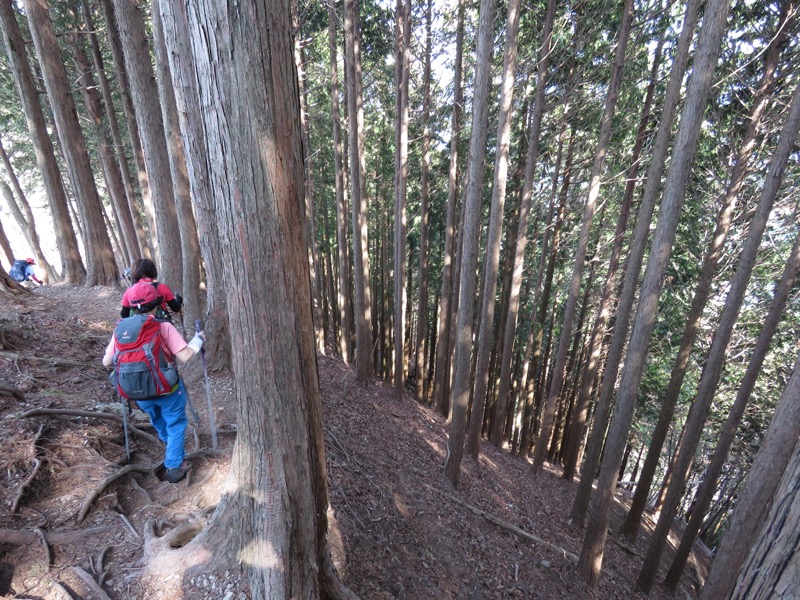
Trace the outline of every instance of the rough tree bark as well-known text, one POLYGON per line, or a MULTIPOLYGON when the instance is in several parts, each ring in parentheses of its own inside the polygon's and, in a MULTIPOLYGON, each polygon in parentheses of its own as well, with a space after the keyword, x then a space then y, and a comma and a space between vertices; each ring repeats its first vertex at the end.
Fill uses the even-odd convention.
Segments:
POLYGON ((174 89, 174 84, 164 41, 164 36, 158 0, 152 0, 152 11, 153 44, 155 51, 156 78, 159 94, 165 137, 168 153, 176 215, 179 228, 181 264, 181 291, 184 297, 183 310, 181 316, 191 327, 203 314, 204 300, 200 286, 201 282, 201 256, 196 223, 191 204, 191 195, 185 151, 179 124, 179 118, 174 89))
POLYGON ((718 549, 710 571, 700 595, 700 600, 715 600, 721 598, 730 598, 737 580, 732 574, 741 573, 748 555, 771 509, 781 477, 790 461, 791 456, 800 436, 800 356, 797 357, 790 380, 782 394, 763 439, 761 447, 752 465, 743 490, 739 495, 728 523, 728 529, 718 549))
MULTIPOLYGON (((744 565, 730 600, 789 600, 800 596, 800 443, 798 443, 789 464, 785 470, 764 527, 758 539, 751 549, 749 557, 744 565)), ((794 389, 795 397, 800 396, 800 389, 794 389)), ((794 384, 800 388, 800 383, 796 379, 794 384)))
POLYGON ((185 152, 185 156, 206 276, 206 320, 204 327, 209 369, 219 370, 230 366, 230 340, 227 311, 227 292, 222 278, 223 266, 215 242, 218 238, 217 221, 212 204, 212 191, 210 184, 208 153, 203 123, 197 116, 202 113, 188 31, 187 13, 177 9, 174 2, 158 2, 157 7, 163 20, 165 41, 167 47, 175 96, 185 152))
POLYGON ((170 572, 182 564, 202 571, 238 563, 249 572, 252 596, 262 598, 355 598, 338 580, 327 551, 326 530, 327 486, 308 273, 298 86, 293 57, 292 30, 289 1, 252 1, 242 10, 231 10, 215 1, 200 1, 188 7, 189 30, 202 113, 189 117, 202 119, 208 152, 210 183, 219 236, 215 249, 221 253, 225 285, 229 290, 229 319, 232 338, 232 367, 236 382, 239 429, 231 463, 230 484, 206 530, 179 550, 168 549, 170 572), (226 32, 227 43, 219 46, 217 37, 204 35, 207 30, 226 32))

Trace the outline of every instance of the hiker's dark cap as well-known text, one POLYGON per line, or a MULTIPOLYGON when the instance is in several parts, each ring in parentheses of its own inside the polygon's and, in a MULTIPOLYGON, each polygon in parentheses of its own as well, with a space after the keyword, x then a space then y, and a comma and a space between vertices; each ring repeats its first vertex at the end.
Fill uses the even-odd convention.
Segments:
POLYGON ((131 307, 136 308, 159 301, 160 297, 157 293, 152 283, 146 282, 139 282, 130 288, 129 295, 131 307))

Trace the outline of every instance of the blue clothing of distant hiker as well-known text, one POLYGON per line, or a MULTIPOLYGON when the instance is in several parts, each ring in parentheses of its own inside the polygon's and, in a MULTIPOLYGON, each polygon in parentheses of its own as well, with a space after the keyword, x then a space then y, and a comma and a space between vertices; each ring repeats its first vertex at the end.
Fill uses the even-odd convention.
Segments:
POLYGON ((35 262, 33 258, 15 260, 9 272, 9 276, 14 280, 21 283, 27 280, 31 280, 42 286, 43 284, 36 276, 35 267, 34 269, 35 262))

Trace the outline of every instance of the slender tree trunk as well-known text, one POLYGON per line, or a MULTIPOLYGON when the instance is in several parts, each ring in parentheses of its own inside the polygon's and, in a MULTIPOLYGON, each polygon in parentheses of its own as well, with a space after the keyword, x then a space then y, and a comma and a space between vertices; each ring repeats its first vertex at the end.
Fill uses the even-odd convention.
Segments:
POLYGON ((588 407, 600 365, 600 360, 604 347, 603 341, 606 337, 607 323, 612 313, 614 302, 614 293, 617 286, 617 276, 630 210, 632 203, 641 155, 651 117, 651 108, 657 82, 663 43, 663 37, 655 49, 650 82, 645 93, 643 108, 631 159, 631 165, 626 173, 626 186, 614 235, 614 243, 606 276, 606 280, 588 343, 588 355, 581 379, 577 403, 570 426, 569 443, 565 454, 563 479, 571 480, 577 468, 588 415, 588 407))
POLYGON ((640 589, 648 591, 652 586, 669 529, 677 512, 694 455, 708 416, 722 372, 727 350, 754 266, 764 230, 781 183, 784 170, 800 129, 800 85, 795 91, 790 110, 783 128, 777 150, 773 156, 757 207, 750 223, 747 234, 730 287, 701 376, 696 395, 690 409, 670 482, 655 531, 651 539, 637 583, 640 589))
POLYGON ((491 439, 492 443, 501 447, 503 440, 503 426, 508 408, 508 403, 511 380, 511 360, 513 356, 520 300, 520 292, 526 247, 528 239, 527 232, 532 200, 534 179, 538 157, 539 140, 545 107, 546 76, 551 52, 552 32, 556 4, 556 0, 548 0, 547 9, 542 36, 542 43, 538 58, 536 88, 532 116, 527 134, 528 148, 515 248, 512 280, 505 328, 502 331, 502 348, 500 356, 500 380, 491 439))
POLYGON ((395 73, 396 95, 395 160, 394 191, 394 380, 395 391, 399 396, 404 393, 406 374, 406 357, 405 346, 407 293, 405 284, 406 210, 406 203, 408 168, 408 145, 409 105, 408 99, 410 58, 411 13, 410 0, 397 0, 395 21, 396 41, 395 73))
POLYGON ((599 195, 607 148, 610 139, 612 122, 621 85, 627 44, 633 17, 633 0, 625 0, 624 9, 605 106, 601 122, 588 196, 586 201, 576 255, 566 302, 562 327, 551 382, 543 412, 542 424, 533 457, 533 474, 541 471, 545 458, 545 453, 552 435, 556 405, 561 391, 570 338, 571 336, 591 226, 596 208, 596 202, 599 195))
POLYGON ((733 406, 719 435, 718 442, 695 497, 695 505, 665 579, 666 588, 675 591, 693 545, 716 491, 718 479, 726 460, 739 423, 747 406, 768 350, 800 268, 800 235, 796 239, 763 325, 755 344, 748 366, 739 386, 733 406))
POLYGON ((616 313, 618 317, 615 322, 604 369, 600 393, 596 406, 591 435, 588 442, 579 484, 569 518, 574 523, 583 524, 590 502, 593 483, 611 413, 611 404, 624 347, 628 337, 629 317, 633 310, 640 273, 650 229, 652 217, 666 162, 673 121, 678 104, 701 0, 690 0, 686 8, 683 25, 676 50, 664 99, 661 117, 654 142, 651 163, 647 173, 645 189, 639 210, 627 262, 624 281, 616 313))
POLYGON ((464 224, 462 231, 462 260, 460 270, 460 300, 457 317, 454 364, 454 376, 451 400, 453 413, 448 436, 448 451, 445 463, 445 474, 454 486, 458 485, 466 427, 467 414, 471 387, 471 352, 473 345, 473 301, 476 285, 475 276, 480 228, 480 207, 483 184, 488 124, 488 96, 491 72, 493 27, 496 11, 496 0, 481 0, 476 49, 475 77, 467 186, 463 204, 464 224))
POLYGON ((142 13, 137 3, 126 0, 114 0, 115 12, 121 40, 125 50, 124 55, 126 70, 130 80, 130 90, 137 109, 135 114, 147 168, 149 189, 155 212, 155 221, 150 223, 151 230, 157 241, 156 255, 159 263, 159 279, 172 287, 177 287, 183 283, 183 261, 179 223, 163 117, 151 63, 142 13))
POLYGON ((84 50, 82 36, 73 33, 72 38, 72 54, 88 115, 93 125, 95 137, 98 141, 98 152, 106 182, 107 190, 111 199, 116 221, 121 232, 124 252, 123 257, 125 262, 129 264, 141 255, 122 180, 122 176, 114 159, 113 143, 103 124, 103 109, 89 62, 84 50))
MULTIPOLYGON (((301 121, 301 133, 305 159, 304 163, 305 169, 304 183, 308 233, 307 237, 308 243, 309 268, 312 286, 312 305, 316 344, 318 352, 325 354, 325 336, 323 314, 322 285, 323 277, 320 266, 315 213, 314 182, 314 172, 311 149, 309 140, 308 119, 305 62, 305 51, 302 41, 295 39, 295 60, 299 80, 301 121)), ((299 30, 296 14, 293 14, 295 30, 299 30)))
POLYGON ((604 549, 610 518, 612 501, 622 454, 627 441, 650 338, 655 321, 657 304, 663 283, 663 277, 671 251, 688 179, 700 132, 700 124, 704 115, 730 4, 729 0, 708 0, 686 99, 676 139, 670 171, 666 182, 648 262, 641 288, 634 324, 618 393, 616 410, 608 433, 597 490, 578 565, 582 577, 594 588, 598 585, 604 549))
MULTIPOLYGON (((155 225, 156 215, 148 179, 150 175, 147 171, 142 142, 133 99, 131 97, 131 86, 126 65, 126 60, 117 17, 113 5, 113 0, 100 0, 107 25, 108 39, 111 50, 117 78, 119 83, 118 88, 122 100, 132 151, 137 167, 137 171, 143 206, 148 224, 150 237, 148 243, 155 256, 158 252, 158 242, 155 225)), ((131 47, 127 51, 134 51, 131 47)))
POLYGON ((32 139, 37 162, 41 171, 54 225, 57 245, 61 261, 61 278, 67 283, 77 284, 85 281, 86 273, 80 252, 77 237, 70 218, 69 206, 63 182, 38 96, 37 90, 16 18, 12 0, 1 0, 0 5, 0 22, 7 54, 32 139))
POLYGON ((450 378, 452 349, 453 345, 451 335, 455 288, 454 283, 455 242, 456 236, 455 226, 457 218, 456 211, 456 201, 458 193, 458 151, 461 123, 461 113, 463 101, 462 74, 462 60, 463 56, 465 0, 459 0, 456 35, 456 50, 453 83, 454 92, 452 109, 448 193, 445 221, 445 245, 443 258, 442 279, 438 310, 438 330, 433 403, 441 414, 447 416, 450 408, 449 396, 450 390, 450 378))
POLYGON ((349 89, 347 93, 350 155, 350 171, 352 206, 354 267, 356 352, 357 379, 364 383, 372 376, 372 336, 371 332, 372 310, 372 302, 370 284, 370 272, 365 171, 365 143, 361 64, 361 45, 358 7, 357 0, 345 0, 345 47, 346 51, 345 66, 348 72, 347 81, 349 89))
POLYGON ((469 431, 466 442, 466 451, 475 461, 478 457, 479 447, 490 371, 489 362, 493 338, 495 305, 508 169, 513 96, 518 50, 517 40, 519 30, 520 0, 509 0, 507 14, 503 72, 501 80, 496 150, 490 216, 484 260, 480 319, 474 389, 469 431))
POLYGON ((2 223, 0 223, 0 248, 2 248, 4 254, 5 254, 8 264, 13 265, 15 258, 13 252, 11 248, 10 243, 4 229, 2 223))
POLYGON ((349 362, 352 355, 351 339, 353 334, 352 313, 352 290, 350 274, 347 232, 347 218, 348 212, 344 179, 345 168, 342 155, 341 126, 340 119, 338 67, 336 33, 337 29, 336 15, 333 3, 328 3, 328 23, 331 81, 331 107, 333 127, 334 161, 336 202, 338 285, 337 307, 339 312, 341 325, 340 338, 340 350, 343 361, 349 362))
POLYGON ((100 88, 107 115, 110 133, 118 164, 118 169, 122 179, 128 206, 127 210, 134 227, 138 249, 137 256, 152 258, 151 248, 148 243, 147 236, 140 218, 133 183, 129 173, 127 160, 111 93, 104 66, 99 44, 95 30, 95 25, 88 2, 84 0, 81 4, 85 27, 89 33, 94 67, 99 79, 100 88))
POLYGON ((173 80, 165 45, 163 27, 158 5, 162 0, 153 0, 152 23, 157 81, 172 184, 175 209, 179 230, 181 265, 181 288, 184 298, 182 318, 191 325, 202 317, 204 304, 200 289, 201 277, 201 256, 196 223, 191 204, 191 193, 185 152, 181 134, 173 80))
MULTIPOLYGON (((224 267, 216 244, 219 224, 214 211, 207 143, 202 119, 201 98, 196 74, 199 69, 192 56, 187 13, 176 9, 176 2, 158 2, 157 7, 164 24, 164 37, 174 89, 175 98, 185 152, 186 165, 206 275, 206 319, 204 327, 209 368, 216 371, 230 366, 231 347, 228 321, 227 300, 228 290, 223 280, 224 267)), ((211 76, 210 72, 203 76, 211 76)))
MULTIPOLYGON (((0 156, 13 189, 13 193, 10 187, 7 192, 4 191, 9 207, 13 215, 36 257, 37 264, 44 270, 44 282, 53 283, 58 279, 57 274, 43 253, 36 227, 33 213, 6 152, 0 139, 0 156), (14 191, 19 200, 19 206, 14 197, 14 191)), ((14 260, 12 258, 9 264, 13 264, 14 260)), ((6 185, 4 181, 1 185, 6 185)))
POLYGON ((423 79, 422 144, 420 195, 420 231, 419 266, 419 281, 418 285, 419 295, 415 360, 416 386, 416 397, 419 402, 425 402, 427 398, 426 355, 429 351, 426 345, 428 334, 428 277, 428 266, 429 194, 430 143, 430 132, 429 128, 431 93, 432 16, 432 0, 427 0, 425 15, 425 51, 423 79))
POLYGON ((78 203, 80 214, 84 227, 84 245, 87 264, 86 286, 107 285, 118 285, 119 274, 107 230, 103 221, 103 210, 94 179, 84 138, 78 120, 74 102, 70 93, 66 72, 50 18, 46 0, 23 0, 37 54, 39 58, 44 81, 64 155, 66 166, 78 203))
POLYGON ((781 18, 776 35, 772 37, 765 57, 764 72, 748 116, 748 124, 740 147, 734 160, 730 181, 720 200, 720 206, 715 229, 709 243, 676 358, 662 403, 658 421, 652 435, 642 472, 642 476, 632 500, 631 506, 619 532, 632 540, 636 537, 655 472, 683 383, 704 310, 710 296, 712 285, 732 221, 737 199, 746 175, 749 162, 756 145, 758 132, 772 89, 780 55, 787 38, 787 15, 791 9, 791 2, 785 0, 782 4, 781 18))

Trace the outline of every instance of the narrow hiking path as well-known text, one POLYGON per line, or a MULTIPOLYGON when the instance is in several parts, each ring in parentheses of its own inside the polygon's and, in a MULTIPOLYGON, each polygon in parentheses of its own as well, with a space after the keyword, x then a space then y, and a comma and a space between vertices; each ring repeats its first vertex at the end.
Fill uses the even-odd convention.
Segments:
MULTIPOLYGON (((161 458, 161 447, 146 438, 153 433, 142 412, 133 411, 133 425, 143 433, 132 435, 132 465, 126 469, 122 424, 107 417, 31 413, 36 409, 120 413, 100 358, 118 314, 120 290, 52 285, 5 304, 0 311, 6 346, 0 355, 0 381, 19 390, 21 397, 0 392, 0 598, 93 598, 90 586, 100 584, 111 599, 248 599, 247 585, 238 571, 188 578, 177 572, 169 581, 147 577, 142 538, 147 520, 155 519, 160 535, 213 509, 224 488, 230 452, 235 439, 235 398, 229 373, 210 375, 222 451, 211 455, 200 361, 190 361, 184 372, 201 420, 196 442, 190 433, 185 444, 194 465, 188 480, 175 485, 160 481, 153 471, 161 458)), ((358 384, 351 369, 335 358, 319 357, 331 507, 329 511, 332 553, 343 579, 363 599, 636 598, 632 586, 644 552, 645 534, 632 549, 609 542, 600 591, 586 591, 573 568, 572 556, 579 554, 583 533, 564 522, 576 488, 552 470, 532 479, 528 462, 484 444, 480 462, 464 461, 461 489, 454 491, 442 474, 446 437, 445 419, 382 383, 358 384)), ((668 598, 664 590, 656 589, 650 598, 668 598)), ((694 597, 692 589, 683 589, 681 597, 694 597)))

